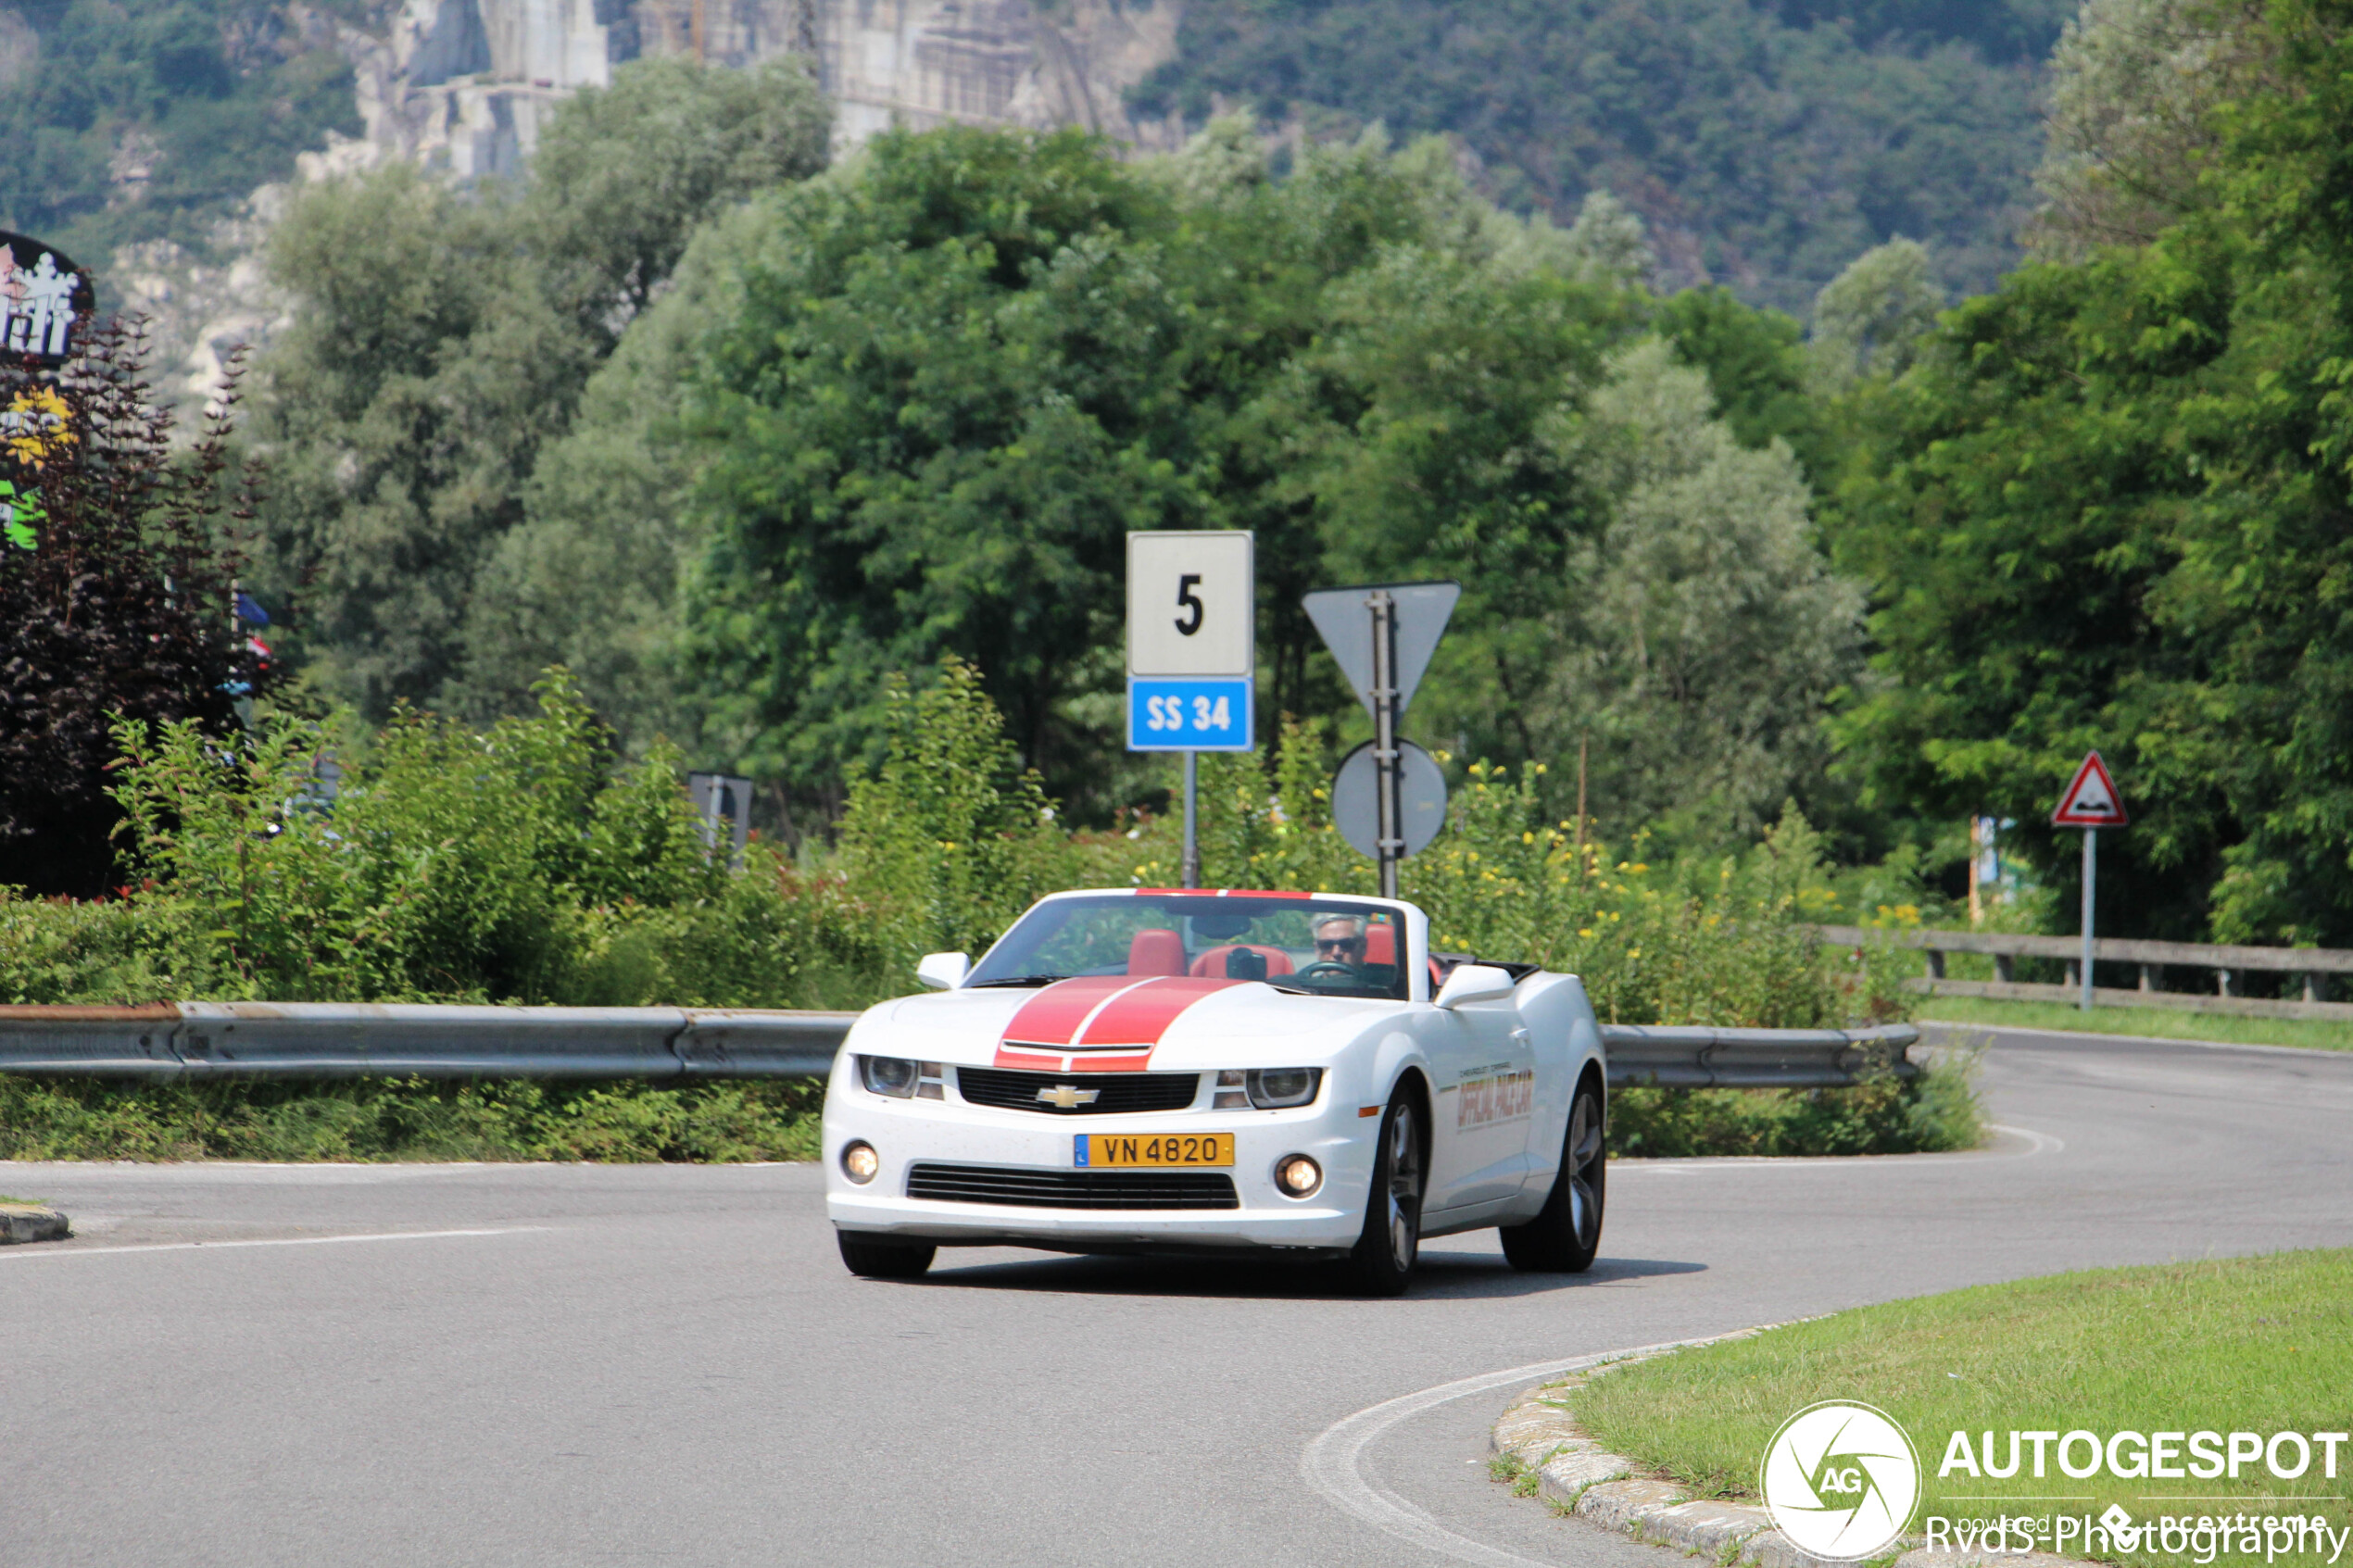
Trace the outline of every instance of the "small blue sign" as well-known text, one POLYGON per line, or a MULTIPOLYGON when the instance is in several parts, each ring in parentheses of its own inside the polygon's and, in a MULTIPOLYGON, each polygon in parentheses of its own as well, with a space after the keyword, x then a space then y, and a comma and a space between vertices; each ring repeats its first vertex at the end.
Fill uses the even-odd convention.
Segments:
POLYGON ((1078 1167, 1088 1167, 1089 1163, 1089 1135, 1083 1134, 1074 1135, 1075 1144, 1075 1164, 1078 1167))
POLYGON ((1249 750, 1253 746, 1252 680, 1247 679, 1149 679, 1130 677, 1128 698, 1128 749, 1140 751, 1249 750))

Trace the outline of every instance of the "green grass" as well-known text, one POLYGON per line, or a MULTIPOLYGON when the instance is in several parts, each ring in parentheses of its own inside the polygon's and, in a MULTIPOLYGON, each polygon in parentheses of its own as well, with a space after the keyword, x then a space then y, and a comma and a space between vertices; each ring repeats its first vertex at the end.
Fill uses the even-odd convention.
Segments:
POLYGON ((2067 1004, 1966 997, 1939 997, 1921 1000, 1919 1020, 2006 1025, 2015 1027, 2341 1050, 2353 1049, 2353 1022, 2257 1018, 2127 1007, 2098 1007, 2088 1014, 2067 1004))
POLYGON ((46 1207, 45 1200, 15 1197, 0 1194, 0 1206, 34 1207, 46 1207))
MULTIPOLYGON (((1924 1467, 1921 1517, 2036 1513, 2099 1514, 2115 1502, 2144 1521, 2163 1513, 2227 1514, 2268 1498, 2323 1499, 2320 1512, 2343 1529, 2353 1495, 2353 1452, 2341 1449, 2337 1479, 2322 1479, 2319 1452, 2302 1481, 2276 1481, 2259 1468, 2238 1480, 2067 1479, 2054 1465, 2040 1482, 2028 1462, 2011 1481, 1935 1475, 1953 1432, 1996 1433, 1996 1458, 2005 1459, 2008 1431, 2342 1432, 2347 1428, 2347 1391, 2353 1388, 2353 1248, 2076 1273, 1864 1308, 1614 1370, 1567 1394, 1573 1414, 1606 1448, 1665 1472, 1706 1496, 1753 1497, 1763 1450, 1783 1420, 1820 1399, 1851 1399, 1883 1409, 1909 1432, 1924 1467), (1966 1504, 1946 1499, 2066 1494, 2086 1500, 1966 1504), (2194 1494, 2229 1499, 2169 1503, 2145 1499, 2194 1494)), ((2179 1563, 2184 1560, 2145 1550, 2117 1561, 2179 1563)), ((2281 1555, 2280 1564, 2325 1561, 2281 1555)))
POLYGON ((733 1161, 816 1158, 821 1083, 728 1080, 671 1087, 641 1083, 559 1085, 510 1079, 461 1083, 380 1080, 291 1084, 227 1081, 197 1085, 126 1083, 87 1079, 0 1076, 0 1160, 243 1160, 285 1161, 470 1160, 733 1161))

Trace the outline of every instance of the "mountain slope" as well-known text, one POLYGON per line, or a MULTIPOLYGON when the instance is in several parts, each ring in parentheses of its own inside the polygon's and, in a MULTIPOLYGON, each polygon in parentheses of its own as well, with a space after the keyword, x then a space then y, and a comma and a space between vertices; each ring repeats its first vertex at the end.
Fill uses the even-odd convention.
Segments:
POLYGON ((1608 187, 1645 218, 1670 284, 1727 282, 1754 301, 1796 309, 1858 252, 1899 233, 1928 243, 1947 288, 1981 292, 2016 257, 2010 232, 2030 206, 2029 175, 2041 155, 2041 67, 2070 6, 2050 0, 1785 0, 1780 6, 1723 0, 1190 0, 1178 34, 1178 55, 1129 94, 1136 113, 1202 119, 1221 104, 1242 103, 1318 136, 1380 120, 1393 132, 1453 132, 1484 163, 1483 184, 1504 204, 1570 216, 1588 189, 1608 187))

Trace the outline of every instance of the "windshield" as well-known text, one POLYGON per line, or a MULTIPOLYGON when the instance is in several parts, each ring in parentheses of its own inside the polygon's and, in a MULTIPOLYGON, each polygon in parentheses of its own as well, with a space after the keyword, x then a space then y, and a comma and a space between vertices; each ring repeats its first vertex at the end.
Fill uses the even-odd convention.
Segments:
POLYGON ((1304 896, 1254 897, 1156 894, 1056 899, 1031 909, 986 956, 966 983, 968 986, 1041 985, 1079 975, 1193 976, 1256 980, 1299 994, 1407 999, 1399 911, 1353 900, 1304 896))

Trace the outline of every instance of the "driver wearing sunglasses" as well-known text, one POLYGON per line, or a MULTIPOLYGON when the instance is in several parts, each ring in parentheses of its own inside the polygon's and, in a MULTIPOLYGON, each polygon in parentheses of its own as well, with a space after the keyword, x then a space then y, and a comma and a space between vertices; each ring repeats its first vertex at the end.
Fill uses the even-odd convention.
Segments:
POLYGON ((1359 970, 1364 966, 1367 948, 1365 918, 1356 915, 1334 914, 1316 921, 1312 928, 1316 961, 1343 963, 1359 970))

